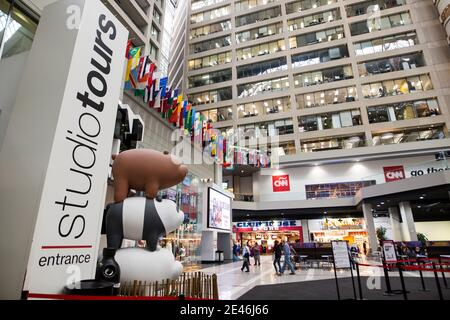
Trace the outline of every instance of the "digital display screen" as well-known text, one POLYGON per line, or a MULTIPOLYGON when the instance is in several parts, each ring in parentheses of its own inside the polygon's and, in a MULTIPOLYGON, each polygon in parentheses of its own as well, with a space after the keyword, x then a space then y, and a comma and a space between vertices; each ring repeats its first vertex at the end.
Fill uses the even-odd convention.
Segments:
POLYGON ((223 230, 230 230, 231 226, 231 198, 212 188, 209 188, 208 193, 208 228, 211 228, 223 230))

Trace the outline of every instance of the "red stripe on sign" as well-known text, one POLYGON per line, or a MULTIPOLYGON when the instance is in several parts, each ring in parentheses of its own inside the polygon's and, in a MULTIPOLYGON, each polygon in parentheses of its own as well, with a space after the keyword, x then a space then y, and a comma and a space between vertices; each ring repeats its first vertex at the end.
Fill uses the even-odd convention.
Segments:
POLYGON ((40 248, 44 250, 61 249, 88 249, 94 247, 91 245, 81 245, 77 246, 43 246, 40 248))

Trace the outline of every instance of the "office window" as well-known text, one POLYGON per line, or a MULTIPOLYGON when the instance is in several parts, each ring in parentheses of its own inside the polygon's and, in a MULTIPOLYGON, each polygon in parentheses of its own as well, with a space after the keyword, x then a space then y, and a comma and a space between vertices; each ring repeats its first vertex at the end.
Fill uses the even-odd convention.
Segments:
POLYGON ((344 38, 345 36, 344 30, 342 26, 337 27, 316 32, 299 35, 295 37, 290 37, 289 42, 290 48, 293 49, 298 47, 302 47, 319 43, 331 41, 344 38))
POLYGON ((396 144, 420 141, 424 141, 438 139, 444 139, 446 136, 443 126, 433 127, 407 128, 395 131, 390 132, 378 133, 372 133, 373 138, 372 143, 373 146, 382 145, 396 144))
POLYGON ((338 59, 345 58, 349 56, 347 45, 337 47, 324 49, 295 55, 292 55, 292 59, 293 67, 295 68, 327 62, 338 59))
POLYGON ((302 1, 297 1, 291 2, 286 4, 286 10, 287 14, 289 14, 299 12, 303 12, 307 10, 317 8, 323 6, 332 4, 338 2, 335 0, 300 0, 302 1))
POLYGON ((229 107, 225 107, 207 110, 201 112, 201 113, 204 117, 206 121, 210 121, 214 123, 219 122, 225 121, 234 119, 233 118, 233 110, 231 106, 227 106, 229 107))
POLYGON ((260 44, 250 47, 235 50, 236 52, 237 60, 243 60, 255 57, 269 54, 281 51, 286 49, 285 43, 284 39, 280 40, 262 44, 260 44))
POLYGON ((427 117, 436 116, 440 115, 441 113, 436 99, 426 99, 424 100, 420 100, 403 102, 399 103, 380 106, 370 107, 367 108, 370 123, 375 123, 396 121, 427 117))
POLYGON ((317 115, 305 116, 299 117, 299 131, 302 132, 315 131, 348 127, 362 125, 361 115, 359 109, 352 109, 354 110, 343 111, 332 113, 326 113, 317 115))
POLYGON ((236 33, 236 41, 238 44, 244 42, 263 38, 269 36, 279 34, 283 32, 283 23, 277 23, 266 26, 262 26, 262 27, 255 28, 238 33, 236 33))
POLYGON ((245 10, 252 9, 256 7, 265 5, 271 3, 279 1, 277 0, 243 0, 241 1, 236 1, 235 4, 235 10, 239 12, 240 11, 245 10))
POLYGON ((151 29, 151 36, 153 36, 159 43, 160 41, 160 32, 153 23, 151 29))
POLYGON ((232 98, 232 91, 231 87, 225 87, 227 88, 222 88, 220 89, 203 92, 189 95, 189 100, 192 104, 194 106, 198 105, 214 103, 229 100, 232 98))
POLYGON ((191 24, 212 20, 228 15, 230 12, 230 6, 226 6, 218 8, 208 11, 206 11, 191 15, 191 19, 190 20, 191 24))
POLYGON ((307 16, 300 17, 295 19, 288 20, 289 31, 293 31, 325 23, 330 22, 336 21, 341 19, 340 11, 338 7, 337 9, 330 10, 315 14, 307 16))
POLYGON ((428 74, 424 74, 417 76, 388 80, 366 84, 362 86, 363 93, 365 98, 371 99, 389 96, 398 95, 416 92, 431 90, 433 89, 432 83, 430 78, 428 74))
POLYGON ((206 68, 218 65, 223 65, 231 62, 231 52, 225 52, 223 53, 217 54, 191 60, 189 60, 188 64, 188 68, 191 72, 191 70, 196 70, 204 68, 206 68))
POLYGON ((221 37, 196 43, 190 45, 190 53, 193 54, 216 49, 228 46, 231 44, 231 40, 230 36, 224 36, 226 37, 221 37))
POLYGON ((263 10, 249 14, 241 16, 236 17, 236 27, 238 27, 258 22, 277 17, 281 16, 281 8, 282 7, 279 6, 275 7, 263 10))
POLYGON ((366 14, 371 14, 375 12, 399 6, 406 4, 406 0, 368 0, 370 1, 365 1, 357 3, 353 5, 346 6, 347 16, 349 17, 361 15, 366 14))
POLYGON ((334 137, 321 139, 311 140, 301 140, 301 152, 315 152, 335 150, 346 149, 351 149, 366 146, 366 143, 364 139, 364 134, 357 135, 341 137, 334 137))
POLYGON ((410 47, 418 44, 417 36, 415 32, 410 32, 412 33, 407 33, 387 36, 387 37, 378 38, 357 43, 354 44, 356 56, 370 54, 387 51, 403 48, 410 47))
POLYGON ((337 104, 357 101, 358 99, 356 87, 345 87, 343 88, 338 88, 329 90, 319 91, 298 95, 296 97, 297 104, 298 109, 320 107, 337 104))
POLYGON ((388 29, 393 28, 399 26, 407 25, 412 23, 411 18, 409 12, 405 12, 382 17, 380 18, 372 18, 366 21, 366 20, 354 23, 350 25, 350 29, 352 36, 388 29))
POLYGON ((153 14, 154 19, 157 23, 161 24, 161 13, 155 8, 154 7, 153 14))
POLYGON ((232 76, 232 72, 231 69, 226 69, 224 70, 216 71, 189 77, 188 81, 189 85, 189 88, 192 88, 219 83, 223 82, 230 81, 232 76))
POLYGON ((193 1, 191 5, 192 10, 197 10, 205 7, 210 6, 224 2, 226 0, 200 0, 198 1, 193 1))
POLYGON ((353 74, 352 69, 350 65, 336 67, 315 71, 294 75, 294 83, 295 87, 302 87, 307 86, 318 85, 324 83, 339 81, 353 78, 353 74))
POLYGON ((420 67, 425 66, 425 63, 422 52, 418 52, 395 57, 387 58, 360 63, 359 62, 358 67, 359 75, 362 77, 379 74, 403 70, 414 69, 420 67))
POLYGON ((154 45, 151 41, 150 46, 150 50, 149 55, 152 57, 156 60, 158 59, 158 51, 159 51, 156 45, 154 45))
POLYGON ((288 111, 291 109, 290 97, 283 97, 279 98, 259 101, 243 104, 237 105, 238 115, 239 118, 245 118, 263 115, 277 114, 278 113, 288 111))
POLYGON ((193 29, 190 32, 190 39, 194 39, 203 36, 216 33, 219 32, 231 30, 231 21, 229 20, 225 20, 227 21, 224 21, 208 25, 193 29))
POLYGON ((284 57, 257 63, 254 63, 238 67, 237 68, 237 77, 240 78, 267 74, 287 69, 286 57, 284 57))
POLYGON ((255 96, 263 93, 281 91, 286 89, 290 86, 288 77, 280 77, 282 78, 277 78, 245 84, 239 85, 237 86, 239 98, 251 96, 255 96))

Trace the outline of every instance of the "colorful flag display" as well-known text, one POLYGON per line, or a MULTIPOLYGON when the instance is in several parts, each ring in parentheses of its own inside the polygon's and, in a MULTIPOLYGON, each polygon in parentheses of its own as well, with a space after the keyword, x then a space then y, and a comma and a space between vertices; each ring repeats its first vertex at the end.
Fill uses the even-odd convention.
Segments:
POLYGON ((163 119, 168 119, 169 123, 183 131, 184 135, 189 137, 195 146, 210 154, 217 162, 228 168, 234 164, 243 165, 251 164, 255 166, 266 167, 270 166, 270 158, 266 155, 257 150, 251 150, 243 148, 235 147, 236 140, 232 132, 223 133, 213 128, 211 122, 206 119, 202 113, 197 111, 189 102, 186 96, 182 94, 178 88, 169 88, 169 80, 167 76, 160 75, 155 64, 151 62, 150 56, 141 56, 141 48, 132 47, 131 39, 127 44, 126 56, 127 62, 126 64, 124 90, 133 91, 135 96, 142 97, 143 102, 160 113, 163 119))

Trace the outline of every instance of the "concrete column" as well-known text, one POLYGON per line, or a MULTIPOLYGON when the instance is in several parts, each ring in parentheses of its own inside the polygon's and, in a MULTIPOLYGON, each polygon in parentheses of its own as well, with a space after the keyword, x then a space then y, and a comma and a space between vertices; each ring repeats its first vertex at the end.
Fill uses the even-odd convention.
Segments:
POLYGON ((308 220, 301 220, 302 231, 303 237, 303 241, 306 242, 310 242, 310 233, 309 229, 308 220))
POLYGON ((400 214, 398 208, 399 207, 389 207, 388 212, 389 210, 390 222, 392 230, 393 238, 392 240, 397 241, 403 241, 403 237, 401 221, 400 214))
POLYGON ((222 186, 223 174, 222 170, 222 166, 220 164, 216 163, 214 165, 214 183, 220 186, 222 186))
POLYGON ((372 204, 368 203, 363 203, 362 206, 366 227, 368 233, 369 245, 369 255, 370 255, 375 251, 377 251, 378 247, 378 241, 375 228, 374 219, 372 213, 372 204))
POLYGON ((417 234, 416 232, 414 220, 411 207, 410 202, 400 202, 399 205, 402 222, 403 239, 406 241, 417 241, 417 234))

